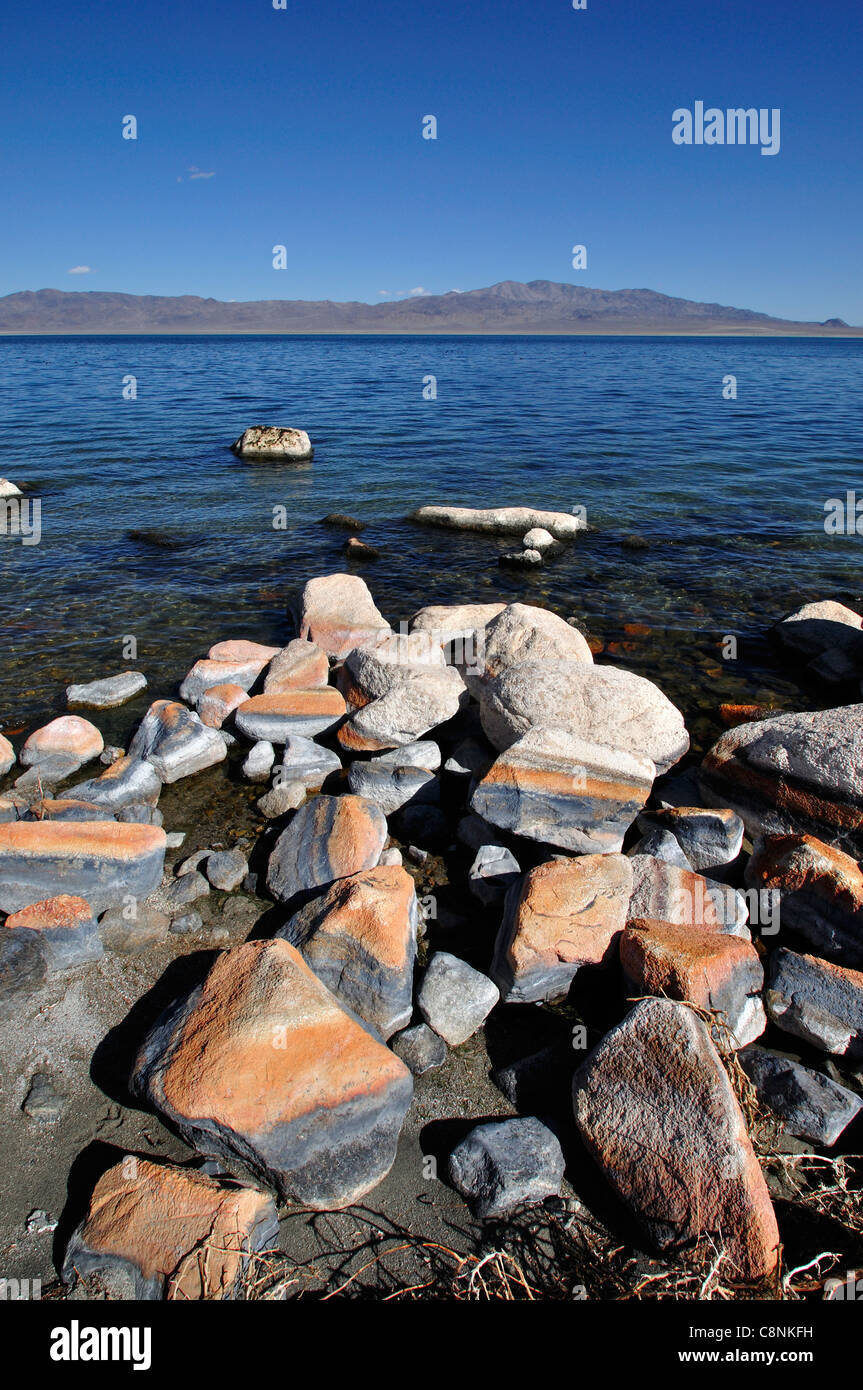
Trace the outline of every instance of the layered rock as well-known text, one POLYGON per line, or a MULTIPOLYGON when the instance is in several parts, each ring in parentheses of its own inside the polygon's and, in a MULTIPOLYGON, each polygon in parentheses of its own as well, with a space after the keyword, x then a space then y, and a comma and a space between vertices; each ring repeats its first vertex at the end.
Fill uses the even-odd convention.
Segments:
POLYGON ((179 688, 181 699, 192 705, 197 706, 207 691, 213 688, 227 685, 238 686, 248 693, 268 664, 269 659, 257 655, 230 659, 202 659, 196 662, 184 679, 179 688))
POLYGON ((249 699, 248 692, 238 685, 229 683, 210 687, 200 698, 197 703, 197 711, 202 723, 207 727, 220 730, 230 716, 244 703, 249 699))
POLYGON ((310 739, 297 735, 291 735, 286 739, 281 763, 277 771, 277 782, 298 782, 308 788, 319 788, 329 776, 341 771, 341 761, 336 753, 322 747, 310 739))
POLYGON ((623 837, 647 799, 654 781, 655 767, 649 759, 583 741, 557 728, 534 728, 500 755, 475 789, 470 802, 472 810, 491 824, 533 840, 583 853, 619 851, 623 837))
POLYGON ((764 836, 757 840, 746 870, 746 884, 760 891, 778 895, 782 923, 808 940, 824 955, 854 969, 863 969, 863 872, 856 860, 812 836, 805 835, 764 836))
POLYGON ((440 765, 441 755, 439 746, 431 741, 418 741, 365 761, 352 763, 348 771, 348 783, 352 792, 376 802, 388 817, 407 804, 425 803, 436 804, 440 799, 440 783, 435 774, 440 765))
POLYGON ((295 639, 275 655, 271 661, 264 682, 264 694, 282 693, 294 690, 310 690, 327 686, 329 678, 329 661, 326 653, 313 643, 304 639, 295 639))
POLYGON ((854 853, 863 853, 863 704, 821 711, 778 715, 736 727, 723 734, 704 759, 701 771, 702 788, 710 804, 733 808, 741 817, 751 840, 760 834, 810 834, 854 853))
POLYGON ((764 980, 763 968, 753 944, 735 937, 654 920, 636 919, 628 923, 620 942, 620 957, 627 989, 632 996, 650 994, 687 1002, 717 1014, 727 1024, 736 1047, 744 1047, 764 1032, 766 1017, 760 995, 764 980))
POLYGON ((212 645, 207 653, 208 659, 218 662, 259 662, 264 666, 278 656, 282 649, 246 639, 227 639, 212 645))
POLYGON ((253 696, 240 707, 235 716, 235 727, 247 737, 256 741, 268 741, 274 744, 283 744, 293 735, 309 738, 338 726, 345 717, 346 705, 343 696, 331 686, 307 691, 294 690, 253 696))
POLYGON ((8 916, 2 930, 17 933, 33 933, 37 935, 44 956, 48 974, 60 973, 98 959, 104 954, 97 923, 90 904, 84 898, 62 894, 32 904, 8 916))
POLYGON ((155 806, 158 802, 162 786, 162 779, 156 769, 150 762, 128 756, 123 756, 107 768, 100 776, 72 786, 68 791, 68 799, 80 802, 89 803, 116 813, 127 807, 141 804, 155 806))
POLYGON ((401 867, 376 867, 338 880, 324 893, 297 911, 277 935, 295 945, 311 968, 338 999, 385 1040, 410 1023, 418 912, 413 880, 401 867))
POLYGON ((133 1068, 132 1089, 149 1100, 198 1150, 244 1166, 285 1198, 322 1210, 339 1209, 361 1200, 386 1174, 394 1159, 398 1136, 412 1096, 412 1076, 402 1062, 343 1008, 289 942, 277 940, 244 943, 220 955, 202 984, 158 1021, 144 1044, 133 1068))
POLYGON ((68 1285, 95 1276, 102 1287, 108 1286, 117 1300, 220 1300, 232 1297, 252 1253, 272 1247, 278 1240, 278 1219, 272 1198, 266 1193, 184 1169, 129 1156, 100 1176, 91 1197, 85 1218, 70 1236, 61 1274, 68 1285))
POLYGON ((823 1051, 848 1057, 852 1061, 863 1057, 863 974, 815 957, 781 948, 772 953, 769 965, 765 1001, 770 1020, 784 1031, 800 1038, 823 1051))
POLYGON ((162 699, 153 703, 141 723, 129 747, 128 754, 130 760, 143 759, 150 763, 163 783, 172 783, 224 760, 227 752, 226 744, 219 731, 205 727, 198 715, 178 702, 162 699))
POLYGON ((629 918, 664 921, 676 925, 750 938, 747 926, 748 910, 746 900, 740 892, 676 865, 648 855, 632 855, 633 887, 629 910, 629 918))
POLYGON ((0 910, 11 913, 60 893, 84 898, 96 913, 123 902, 127 897, 145 899, 162 879, 166 838, 163 830, 153 826, 112 822, 85 823, 44 821, 0 824, 0 910))
POLYGON ((548 659, 540 662, 526 661, 507 668, 486 684, 480 695, 483 728, 492 745, 502 752, 535 726, 556 727, 585 742, 601 745, 640 758, 649 758, 662 773, 688 751, 689 741, 681 713, 652 682, 620 668, 595 666, 582 661, 548 659))
POLYGON ((320 795, 301 807, 276 842, 270 857, 267 874, 267 886, 277 901, 288 902, 296 893, 322 886, 377 865, 387 837, 386 819, 379 807, 355 795, 336 797, 320 795))
POLYGON ((613 956, 625 925, 632 884, 631 862, 622 854, 610 853, 553 861, 531 869, 508 895, 503 922, 497 937, 491 974, 505 1001, 522 1003, 549 1000, 566 993, 581 966, 606 964, 613 956))
POLYGON ((390 631, 390 626, 378 609, 366 584, 358 575, 335 574, 314 578, 306 584, 301 594, 292 600, 290 607, 296 622, 299 637, 310 640, 331 658, 341 660, 356 647, 376 645, 384 634, 390 631))
POLYGON ((620 1025, 608 1034, 576 1073, 573 1092, 576 1122, 584 1142, 618 1196, 633 1212, 659 1249, 684 1249, 701 1240, 727 1255, 727 1272, 734 1277, 755 1281, 772 1273, 777 1263, 779 1236, 770 1196, 729 1079, 704 1023, 686 1006, 665 1000, 653 999, 640 1002, 620 1025))

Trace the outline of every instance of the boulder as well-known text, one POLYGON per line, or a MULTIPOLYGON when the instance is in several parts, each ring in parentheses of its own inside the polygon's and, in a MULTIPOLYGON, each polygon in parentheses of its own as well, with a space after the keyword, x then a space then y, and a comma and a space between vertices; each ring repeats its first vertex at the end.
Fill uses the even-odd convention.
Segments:
POLYGON ((571 540, 581 531, 587 529, 587 522, 575 514, 536 510, 525 507, 498 507, 483 509, 434 505, 426 505, 413 512, 410 519, 423 524, 458 530, 478 531, 501 535, 516 535, 520 537, 535 527, 544 528, 558 541, 571 540))
POLYGON ((235 725, 239 732, 256 741, 268 741, 274 744, 283 744, 293 735, 309 738, 338 726, 345 716, 346 706, 342 695, 331 686, 308 691, 291 690, 282 693, 254 695, 235 714, 235 725))
POLYGON ((756 842, 746 869, 746 882, 749 887, 778 896, 782 923, 807 939, 823 955, 853 969, 863 969, 863 873, 856 859, 810 835, 762 836, 756 842))
POLYGON ((298 782, 307 788, 320 788, 329 776, 340 773, 342 766, 341 761, 337 754, 300 735, 291 735, 286 739, 281 763, 277 771, 277 781, 298 782))
POLYGON ((229 639, 217 643, 210 648, 207 654, 209 660, 219 662, 258 662, 264 666, 278 656, 282 649, 245 639, 229 639))
POLYGON ((543 554, 557 549, 559 544, 551 533, 543 527, 533 527, 521 538, 524 549, 531 549, 543 554))
POLYGON ((504 751, 531 729, 540 726, 559 728, 583 742, 597 744, 640 759, 649 758, 661 773, 687 752, 689 740, 681 714, 652 682, 620 668, 589 665, 584 661, 548 659, 541 661, 525 661, 505 669, 486 683, 480 694, 482 725, 487 736, 495 748, 504 751))
POLYGON ((0 823, 0 910, 11 913, 60 893, 84 898, 96 913, 122 903, 129 897, 144 900, 161 881, 164 866, 165 834, 160 827, 112 822, 85 823, 44 821, 0 823))
POLYGON ((21 490, 12 482, 4 478, 0 478, 0 498, 4 499, 23 496, 21 490))
POLYGON ((464 681, 455 668, 435 663, 399 664, 387 659, 386 653, 361 649, 349 653, 340 677, 340 685, 351 712, 338 734, 340 745, 350 751, 381 751, 421 740, 425 733, 452 718, 470 699, 464 681))
POLYGON ((707 754, 700 769, 704 795, 709 804, 733 808, 742 819, 751 840, 760 834, 812 834, 853 854, 863 854, 863 704, 818 711, 777 715, 727 730, 707 754))
POLYGON ((163 783, 173 783, 224 760, 227 752, 226 744, 219 731, 205 727, 197 714, 178 702, 161 699, 153 703, 141 723, 129 747, 129 760, 143 759, 151 764, 163 783))
POLYGON ((231 446, 231 450, 240 458, 264 461, 284 462, 312 460, 314 451, 307 432, 297 428, 268 426, 248 427, 231 446))
POLYGON ((625 834, 648 797, 655 775, 654 764, 648 759, 584 741, 558 729, 537 727, 532 729, 500 755, 474 791, 470 803, 471 809, 489 823, 527 838, 582 853, 619 851, 625 834))
POLYGON ((709 1242, 711 1258, 720 1251, 727 1255, 727 1276, 758 1281, 775 1271, 780 1237, 767 1187, 727 1073, 704 1023, 686 1005, 654 998, 638 1003, 622 1023, 607 1034, 576 1074, 573 1091, 576 1122, 585 1145, 619 1198, 629 1207, 659 1249, 683 1250, 701 1240, 709 1242))
POLYGON ((213 660, 208 658, 197 661, 185 677, 179 688, 180 697, 189 704, 197 706, 206 692, 214 687, 237 686, 248 693, 268 664, 268 660, 258 657, 229 660, 213 660))
POLYGON ((782 1117, 784 1132, 830 1148, 863 1108, 863 1098, 818 1072, 812 1070, 789 1058, 779 1056, 757 1046, 750 1046, 739 1053, 739 1061, 755 1087, 760 1101, 782 1117))
POLYGON ((412 1097, 412 1077, 405 1065, 342 1007, 288 941, 247 941, 219 955, 203 983, 161 1017, 147 1038, 134 1065, 131 1088, 154 1105, 192 1146, 209 1155, 242 1165, 289 1200, 320 1210, 340 1209, 360 1201, 387 1173, 394 1160, 398 1136, 412 1097))
POLYGON ((392 1039, 391 1044, 393 1051, 409 1068, 414 1075, 419 1075, 443 1065, 447 1056, 447 1046, 443 1039, 425 1024, 425 1022, 406 1029, 392 1039))
POLYGON ((773 628, 774 634, 788 651, 807 659, 809 671, 829 683, 852 680, 863 672, 863 617, 841 603, 828 600, 805 605, 784 619, 773 628))
POLYGON ((0 776, 4 775, 10 771, 16 760, 16 756, 12 745, 7 738, 0 733, 0 776))
POLYGON ((77 768, 99 755, 104 747, 103 735, 88 721, 74 714, 59 717, 30 735, 20 750, 19 759, 21 766, 27 768, 40 765, 56 754, 71 761, 77 768))
POLYGON ((762 1034, 766 1026, 766 1017, 760 995, 764 980, 763 968, 754 945, 737 937, 649 919, 635 919, 628 923, 620 942, 620 956, 627 992, 634 996, 651 994, 687 1002, 719 1015, 731 1032, 734 1047, 743 1047, 762 1034))
POLYGON ((744 832, 743 822, 735 812, 726 808, 710 809, 698 807, 676 807, 642 812, 638 818, 638 827, 645 833, 651 830, 669 831, 677 840, 691 868, 702 874, 719 869, 733 862, 741 851, 744 832))
POLYGON ((210 687, 200 698, 197 703, 197 711, 202 723, 207 727, 220 730, 230 716, 244 703, 249 699, 248 692, 238 685, 229 683, 210 687))
POLYGON ((783 1031, 800 1038, 822 1051, 848 1057, 852 1062, 863 1058, 863 974, 818 958, 793 952, 784 947, 772 952, 769 963, 765 1002, 770 1020, 783 1031))
POLYGON ((632 856, 633 886, 628 915, 630 919, 646 918, 681 926, 738 936, 748 940, 750 935, 747 925, 748 909, 745 897, 736 890, 657 858, 641 854, 632 856))
POLYGON ((579 631, 554 613, 545 609, 520 603, 512 603, 489 622, 485 630, 484 675, 489 679, 497 676, 522 662, 541 663, 552 661, 571 661, 589 666, 593 665, 593 657, 587 642, 579 631))
POLYGON ((466 1041, 479 1029, 499 999, 499 989, 489 978, 460 959, 446 952, 437 952, 430 960, 423 978, 417 1001, 419 1009, 426 1023, 451 1046, 455 1047, 466 1041))
POLYGON ((141 672, 127 671, 114 676, 85 684, 70 685, 66 690, 67 705, 71 708, 90 708, 101 709, 121 706, 130 700, 147 686, 147 680, 141 672))
POLYGON ((323 886, 377 865, 387 837, 386 818, 378 807, 363 798, 352 795, 337 797, 319 795, 301 807, 277 840, 270 856, 266 884, 276 901, 286 902, 300 892, 323 886))
POLYGON ((365 797, 381 807, 385 815, 389 816, 408 804, 421 803, 436 804, 440 798, 440 784, 434 770, 441 764, 440 746, 430 740, 408 744, 364 762, 353 762, 348 771, 348 782, 351 792, 365 797))
POLYGON ((535 1117, 508 1119, 476 1126, 452 1151, 449 1161, 449 1177, 453 1185, 465 1198, 475 1216, 482 1220, 505 1217, 518 1207, 534 1205, 560 1193, 565 1164, 560 1142, 552 1132, 535 1117))
POLYGON ((68 791, 68 800, 86 803, 116 813, 127 807, 143 804, 155 806, 161 793, 162 779, 150 762, 128 756, 124 756, 109 766, 100 776, 72 786, 68 791))
POLYGON ((65 893, 32 904, 8 916, 0 931, 37 934, 43 951, 48 975, 57 974, 97 960, 103 955, 103 947, 98 931, 98 924, 89 903, 82 898, 65 893))
POLYGON ((325 687, 329 680, 329 661, 326 653, 312 642, 304 639, 295 639, 275 655, 270 663, 264 683, 264 694, 283 693, 294 690, 311 690, 325 687))
POLYGON ((232 1297, 249 1261, 250 1253, 274 1247, 279 1237, 278 1219, 271 1195, 191 1170, 129 1156, 103 1174, 95 1186, 86 1215, 69 1239, 61 1275, 68 1286, 94 1277, 100 1287, 108 1287, 117 1300, 222 1300, 232 1297))
POLYGON ((374 603, 371 593, 361 577, 347 574, 335 574, 311 579, 299 595, 292 600, 290 608, 296 622, 299 637, 310 640, 331 658, 341 660, 357 646, 374 646, 392 629, 374 603))
POLYGON ((418 909, 413 879, 400 867, 375 867, 340 879, 293 915, 277 935, 294 945, 317 975, 343 1005, 372 1028, 384 1041, 410 1022, 412 1010, 413 972, 416 947, 418 909))

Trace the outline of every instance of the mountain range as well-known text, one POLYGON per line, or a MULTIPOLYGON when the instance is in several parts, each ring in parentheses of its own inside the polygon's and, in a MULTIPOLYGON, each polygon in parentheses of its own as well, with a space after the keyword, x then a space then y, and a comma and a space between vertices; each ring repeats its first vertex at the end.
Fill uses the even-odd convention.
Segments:
POLYGON ((605 290, 540 280, 527 283, 505 281, 487 288, 378 303, 290 300, 228 301, 192 296, 151 296, 102 291, 68 291, 53 289, 17 292, 0 298, 0 334, 131 334, 266 333, 307 334, 389 333, 394 334, 591 334, 694 334, 860 336, 863 331, 833 317, 816 324, 785 320, 750 310, 677 298, 646 289, 605 290))

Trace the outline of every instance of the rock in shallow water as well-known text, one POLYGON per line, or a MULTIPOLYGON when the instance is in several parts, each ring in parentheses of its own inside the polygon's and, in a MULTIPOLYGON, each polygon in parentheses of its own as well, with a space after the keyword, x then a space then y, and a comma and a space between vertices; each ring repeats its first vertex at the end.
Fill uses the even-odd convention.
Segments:
POLYGON ((314 451, 307 432, 293 427, 256 426, 247 428, 231 446, 231 450, 240 458, 267 461, 304 461, 312 459, 314 451))
POLYGON ((576 1122, 584 1142, 614 1190, 645 1227, 658 1249, 684 1249, 702 1238, 728 1256, 728 1272, 739 1279, 758 1280, 775 1270, 780 1239, 767 1187, 727 1073, 702 1021, 684 1005, 658 999, 639 1002, 625 1020, 608 1034, 576 1073, 573 1091, 576 1122))
POLYGON ((368 587, 360 577, 346 574, 315 577, 307 583, 301 593, 291 600, 290 609, 296 621, 299 637, 313 642, 332 659, 341 660, 356 647, 374 646, 391 630, 389 624, 377 608, 368 587))
POLYGON ((268 741, 274 744, 285 744, 288 739, 294 736, 310 739, 315 735, 336 727, 345 718, 346 706, 343 696, 331 686, 309 691, 292 690, 253 696, 240 707, 235 716, 236 728, 247 737, 259 741, 268 741))
POLYGON ((544 528, 560 541, 572 539, 581 531, 587 529, 587 523, 579 515, 550 511, 541 511, 523 507, 499 507, 483 509, 435 505, 425 505, 411 514, 411 519, 424 524, 459 530, 468 530, 522 536, 534 527, 544 528))
POLYGON ((16 760, 16 756, 12 745, 7 738, 0 734, 0 776, 4 775, 10 771, 16 760))
POLYGON ((362 1199, 386 1174, 394 1159, 398 1136, 412 1096, 412 1076, 400 1060, 342 1008, 293 947, 283 940, 247 942, 220 955, 202 985, 164 1015, 146 1040, 135 1065, 131 1086, 171 1121, 187 1141, 202 1152, 242 1164, 288 1199, 322 1210, 340 1209, 362 1199))
POLYGON ((309 690, 325 687, 329 679, 329 663, 326 653, 313 643, 304 639, 295 639, 279 652, 270 663, 264 683, 264 694, 283 693, 290 690, 309 690))
POLYGON ((162 786, 162 779, 150 762, 124 755, 112 764, 98 777, 75 785, 68 789, 68 798, 82 802, 88 802, 116 813, 127 807, 142 804, 154 806, 158 802, 162 786))
POLYGON ((386 820, 380 808, 360 797, 349 795, 338 797, 319 795, 299 809, 288 827, 282 832, 271 853, 267 874, 267 886, 277 901, 287 902, 298 892, 328 885, 333 881, 375 866, 378 862, 388 835, 386 820))
POLYGON ((478 1030, 499 999, 498 987, 487 977, 462 960, 447 952, 437 952, 431 959, 425 972, 417 1001, 425 1022, 451 1046, 455 1047, 466 1041, 478 1030))
POLYGON ((118 707, 130 700, 147 686, 147 680, 141 672, 127 671, 114 676, 84 684, 74 684, 66 688, 67 705, 71 708, 79 707, 100 709, 118 707))
POLYGON ((90 722, 78 716, 70 715, 59 717, 30 735, 20 751, 19 762, 23 768, 37 767, 57 755, 69 759, 78 767, 99 756, 105 746, 102 735, 90 722))
POLYGON ((552 1132, 535 1117, 509 1119, 477 1126, 454 1149, 449 1158, 449 1176, 453 1185, 467 1200, 474 1214, 482 1220, 503 1217, 521 1205, 537 1205, 547 1197, 559 1194, 564 1174, 565 1164, 560 1142, 552 1132))
POLYGON ((91 1197, 87 1214, 70 1238, 63 1265, 63 1279, 69 1286, 93 1276, 119 1300, 219 1300, 232 1297, 251 1253, 272 1247, 278 1239, 278 1221, 274 1203, 267 1193, 185 1169, 129 1156, 101 1176, 91 1197))
POLYGON ((150 706, 129 747, 129 760, 143 759, 151 764, 163 783, 172 783, 224 760, 227 753, 225 742, 217 730, 206 728, 197 714, 176 701, 158 700, 150 706))

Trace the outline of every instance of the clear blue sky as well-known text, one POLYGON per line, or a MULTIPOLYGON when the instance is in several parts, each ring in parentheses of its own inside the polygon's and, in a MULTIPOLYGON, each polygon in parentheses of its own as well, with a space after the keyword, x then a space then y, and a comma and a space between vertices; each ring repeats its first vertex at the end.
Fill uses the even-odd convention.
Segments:
POLYGON ((291 0, 282 11, 269 0, 88 0, 86 6, 43 0, 4 11, 0 154, 3 196, 1 293, 49 287, 222 297, 362 299, 473 288, 503 280, 551 279, 608 288, 643 287, 810 320, 836 316, 863 325, 863 124, 859 84, 863 61, 862 0, 588 0, 587 11, 573 11, 571 0, 291 0), (672 111, 702 99, 709 105, 781 108, 781 152, 765 158, 756 147, 682 147, 671 142, 672 111), (421 139, 421 119, 431 113, 440 122, 437 142, 421 139), (572 270, 572 244, 588 245, 588 270, 572 270), (273 270, 271 247, 287 245, 288 270, 273 270), (121 139, 122 117, 138 119, 138 141, 121 139))

